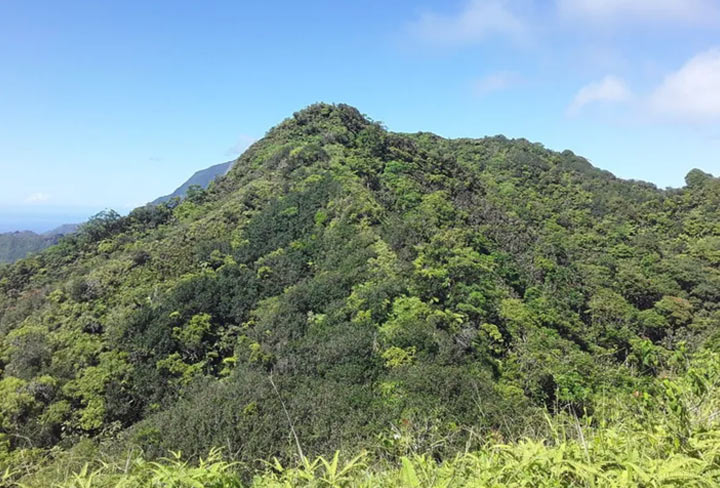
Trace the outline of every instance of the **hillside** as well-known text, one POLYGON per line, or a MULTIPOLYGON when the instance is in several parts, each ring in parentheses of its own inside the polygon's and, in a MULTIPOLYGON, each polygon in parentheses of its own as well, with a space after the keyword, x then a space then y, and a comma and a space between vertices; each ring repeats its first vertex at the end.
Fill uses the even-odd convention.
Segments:
MULTIPOLYGON (((558 434, 549 420, 568 417, 598 430, 613 425, 615 407, 625 420, 668 417, 668 425, 636 423, 659 438, 648 458, 661 464, 671 451, 696 459, 710 452, 707 435, 718 435, 717 416, 694 420, 703 411, 694 400, 716 389, 720 315, 720 179, 694 169, 681 190, 661 190, 648 183, 621 180, 568 151, 557 153, 529 141, 503 138, 447 139, 428 133, 394 134, 347 105, 316 104, 294 114, 253 145, 205 192, 195 192, 182 202, 137 208, 125 218, 111 212, 99 215, 60 244, 0 270, 0 462, 26 472, 62 459, 62 452, 86 452, 125 460, 127 451, 154 458, 176 450, 195 460, 220 447, 228 460, 242 462, 244 478, 275 456, 283 465, 341 450, 350 456, 364 450, 390 465, 405 456, 422 456, 436 464, 474 450, 525 438, 552 439, 558 434), (696 444, 696 431, 708 443, 696 444)), ((579 439, 572 449, 587 458, 587 444, 579 439)), ((717 478, 716 456, 706 466, 717 478)))

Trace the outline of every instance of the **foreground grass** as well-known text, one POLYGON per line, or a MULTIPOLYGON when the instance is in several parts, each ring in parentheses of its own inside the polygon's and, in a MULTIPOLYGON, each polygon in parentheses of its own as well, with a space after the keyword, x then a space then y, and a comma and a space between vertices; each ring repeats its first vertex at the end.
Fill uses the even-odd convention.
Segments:
POLYGON ((276 460, 266 463, 266 470, 253 475, 241 466, 224 460, 221 450, 212 450, 205 459, 195 463, 186 462, 179 453, 158 461, 147 461, 140 456, 78 463, 61 457, 44 468, 23 477, 13 465, 0 472, 1 486, 72 488, 218 488, 245 487, 264 488, 287 487, 610 487, 720 487, 720 354, 707 351, 688 364, 683 373, 671 379, 660 377, 648 391, 617 394, 607 401, 599 403, 593 415, 579 417, 566 413, 546 417, 553 436, 547 439, 523 439, 507 443, 495 437, 478 450, 456 454, 455 458, 439 461, 426 454, 412 454, 395 458, 366 453, 353 457, 337 453, 329 458, 319 457, 312 460, 302 457, 295 466, 285 467, 276 460))
POLYGON ((655 432, 637 433, 621 432, 613 427, 592 433, 585 441, 569 440, 552 445, 530 439, 510 444, 491 444, 477 452, 461 454, 454 459, 440 463, 422 455, 401 458, 399 465, 380 465, 363 455, 345 460, 337 453, 332 459, 318 458, 287 469, 276 463, 269 465, 266 472, 258 475, 249 483, 242 483, 232 464, 221 460, 219 452, 214 452, 206 459, 193 466, 177 457, 154 463, 135 458, 128 466, 105 465, 94 469, 87 466, 52 486, 60 488, 108 487, 202 487, 225 488, 246 486, 259 488, 282 487, 579 487, 711 487, 720 485, 720 432, 713 431, 695 435, 688 441, 687 449, 696 454, 692 455, 676 448, 662 429, 655 432))
MULTIPOLYGON (((253 480, 244 484, 236 471, 236 465, 222 460, 220 451, 211 452, 207 459, 194 464, 183 461, 179 455, 154 463, 139 458, 116 464, 104 464, 96 467, 86 464, 79 472, 69 473, 65 479, 48 484, 40 479, 18 486, 53 486, 58 488, 119 487, 202 487, 225 488, 246 486, 259 488, 282 487, 608 487, 720 487, 720 429, 697 429, 682 443, 676 435, 660 425, 645 431, 627 430, 621 427, 585 428, 578 421, 574 438, 549 442, 529 439, 507 444, 493 442, 477 452, 464 453, 444 462, 438 462, 425 455, 402 457, 397 464, 376 462, 368 454, 346 459, 337 453, 331 459, 319 458, 286 469, 277 462, 269 463, 266 472, 256 475, 253 480)), ((557 428, 573 427, 569 424, 557 428)))

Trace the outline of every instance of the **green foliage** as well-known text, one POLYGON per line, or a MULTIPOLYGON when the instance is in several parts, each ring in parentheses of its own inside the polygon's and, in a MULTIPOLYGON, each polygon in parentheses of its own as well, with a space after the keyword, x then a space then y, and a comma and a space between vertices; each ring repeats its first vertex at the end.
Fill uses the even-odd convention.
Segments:
MULTIPOLYGON (((184 472, 218 446, 243 475, 264 471, 257 459, 277 457, 276 471, 258 475, 257 486, 293 483, 311 486, 425 486, 429 480, 458 485, 577 486, 649 486, 679 466, 690 476, 665 485, 715 476, 714 415, 697 407, 715 386, 713 360, 696 352, 720 343, 720 246, 720 180, 694 171, 683 189, 662 191, 649 184, 619 180, 571 153, 556 153, 525 141, 502 138, 448 140, 426 133, 396 135, 346 105, 316 104, 282 122, 241 156, 229 173, 205 190, 193 189, 184 201, 138 208, 124 218, 113 212, 102 212, 74 234, 41 253, 0 268, 0 460, 27 473, 95 441, 103 447, 87 459, 140 448, 145 459, 137 487, 166 468, 184 472), (365 449, 372 454, 344 473, 340 459, 351 459, 365 449), (150 464, 171 451, 182 451, 187 460, 150 464), (623 424, 607 410, 608 394, 627 419, 623 424), (584 438, 553 433, 582 426, 584 438), (340 458, 318 458, 340 450, 340 458)), ((92 463, 75 481, 110 479, 118 472, 92 463)))
MULTIPOLYGON (((224 461, 222 450, 214 449, 194 463, 183 460, 179 452, 153 463, 131 453, 123 457, 82 462, 83 458, 62 460, 77 467, 63 472, 50 469, 20 480, 19 487, 48 486, 60 488, 93 487, 241 487, 269 488, 276 487, 421 487, 425 486, 458 487, 494 486, 513 487, 680 487, 713 487, 720 482, 720 424, 716 414, 720 403, 720 354, 706 349, 689 361, 680 376, 653 381, 645 392, 605 398, 594 415, 581 418, 565 412, 546 418, 548 433, 544 439, 526 437, 515 441, 506 442, 496 433, 487 437, 479 448, 439 459, 422 452, 391 459, 384 458, 385 447, 381 444, 372 452, 361 452, 353 458, 337 451, 330 457, 303 458, 289 465, 273 458, 251 474, 241 465, 224 461)), ((8 467, 3 476, 8 480, 16 479, 17 474, 8 467)), ((396 433, 396 440, 405 434, 396 433)))

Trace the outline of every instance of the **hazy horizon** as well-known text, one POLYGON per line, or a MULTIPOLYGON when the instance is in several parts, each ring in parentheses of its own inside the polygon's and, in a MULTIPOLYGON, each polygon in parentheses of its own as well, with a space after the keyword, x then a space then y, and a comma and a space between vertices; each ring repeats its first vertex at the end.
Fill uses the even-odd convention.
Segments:
MULTIPOLYGON (((23 208, 17 209, 0 207, 0 233, 23 231, 30 231, 38 233, 44 233, 66 224, 77 224, 85 222, 91 217, 104 210, 111 209, 102 207, 72 208, 47 208, 31 209, 23 208)), ((119 213, 124 214, 131 210, 130 208, 113 208, 119 213)))

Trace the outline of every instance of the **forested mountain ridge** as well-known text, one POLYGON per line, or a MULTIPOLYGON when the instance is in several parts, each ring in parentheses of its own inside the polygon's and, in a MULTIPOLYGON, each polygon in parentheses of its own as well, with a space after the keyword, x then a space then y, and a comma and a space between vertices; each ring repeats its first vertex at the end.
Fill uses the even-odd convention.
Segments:
POLYGON ((79 225, 71 224, 65 224, 53 230, 40 234, 30 231, 23 231, 0 233, 0 263, 7 262, 12 262, 22 258, 33 252, 37 252, 50 246, 58 242, 60 238, 75 231, 79 225))
POLYGON ((391 133, 347 105, 316 104, 295 114, 250 147, 223 178, 180 203, 137 208, 126 217, 103 213, 56 246, 0 270, 0 435, 6 459, 42 455, 53 446, 69 448, 87 438, 110 440, 114 446, 140 446, 148 456, 165 455, 170 448, 195 457, 221 445, 231 458, 252 464, 260 458, 292 459, 299 442, 307 455, 383 446, 387 453, 426 452, 439 459, 484 443, 487 434, 512 439, 544 430, 546 412, 569 411, 590 417, 608 390, 626 392, 631 401, 641 402, 657 378, 672 369, 679 355, 717 345, 720 310, 720 180, 695 169, 689 173, 685 188, 663 191, 648 183, 621 180, 569 152, 551 152, 538 144, 501 137, 450 140, 426 133, 391 133), (288 417, 298 443, 289 436, 288 417))

